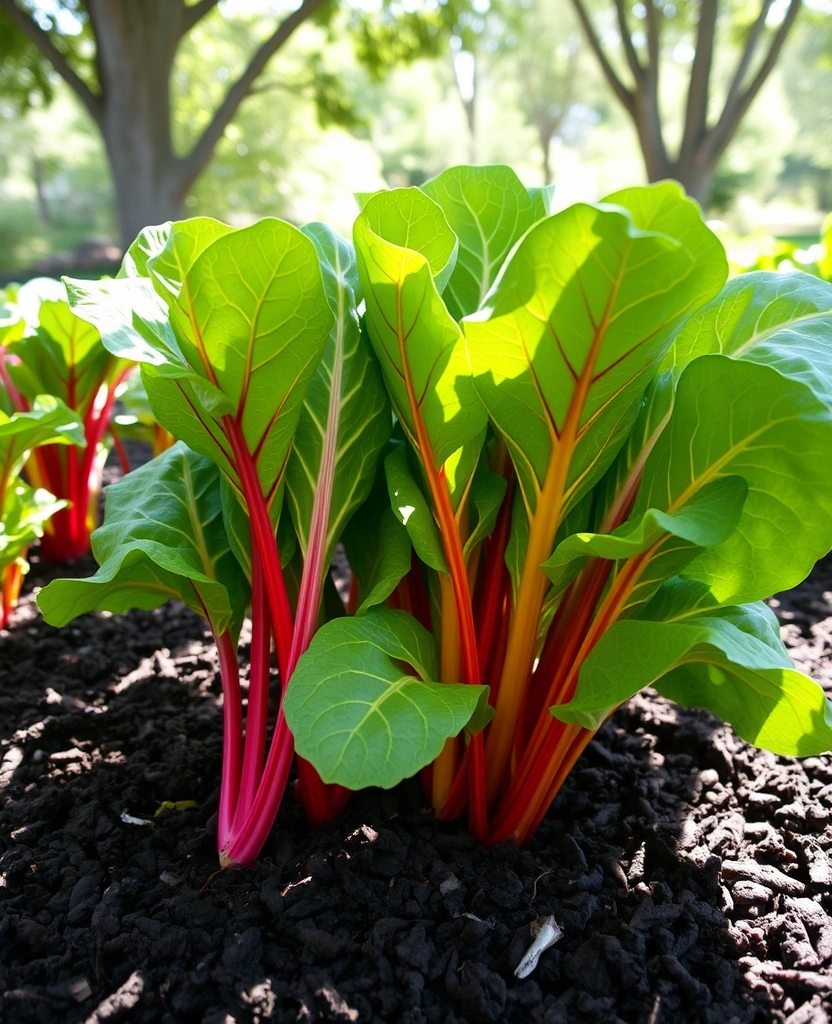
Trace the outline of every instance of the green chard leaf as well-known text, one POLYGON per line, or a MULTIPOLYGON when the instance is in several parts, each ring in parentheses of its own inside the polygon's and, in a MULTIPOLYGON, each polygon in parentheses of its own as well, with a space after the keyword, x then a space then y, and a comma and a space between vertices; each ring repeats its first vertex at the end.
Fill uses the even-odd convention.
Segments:
POLYGON ((8 363, 6 369, 14 386, 31 404, 38 395, 50 395, 58 398, 85 418, 98 398, 100 388, 117 382, 129 369, 130 361, 114 358, 101 343, 101 338, 97 329, 74 313, 66 300, 66 291, 63 283, 37 278, 22 287, 18 296, 19 309, 25 311, 29 330, 7 345, 7 351, 18 359, 8 363))
POLYGON ((713 613, 677 622, 622 621, 612 627, 591 652, 581 669, 578 687, 572 702, 551 709, 559 719, 595 730, 612 709, 646 685, 655 685, 660 693, 686 706, 707 708, 732 725, 740 737, 755 745, 782 755, 810 756, 832 750, 832 707, 820 686, 794 669, 784 651, 760 636, 761 616, 758 608, 728 607, 713 613))
POLYGON ((459 240, 459 250, 455 267, 442 295, 450 313, 458 320, 480 307, 512 247, 531 225, 546 214, 542 198, 535 195, 536 203, 514 172, 506 166, 458 167, 449 168, 420 187, 441 208, 449 225, 459 240))
POLYGON ((720 543, 708 548, 684 569, 684 576, 709 585, 718 603, 741 603, 756 600, 796 584, 807 575, 816 560, 832 548, 832 478, 826 470, 823 453, 832 450, 832 414, 801 381, 788 379, 772 367, 718 355, 706 355, 693 360, 681 374, 670 420, 648 459, 634 512, 635 518, 651 507, 675 513, 711 482, 731 476, 743 478, 749 490, 736 529, 720 543))
MULTIPOLYGON (((307 652, 300 659, 286 691, 285 715, 299 755, 312 763, 324 781, 355 789, 371 786, 391 788, 435 759, 449 737, 458 735, 471 720, 487 687, 433 682, 437 674, 433 637, 410 616, 402 611, 374 609, 359 618, 343 618, 325 624, 315 636, 307 652)), ((478 715, 479 724, 484 725, 487 715, 478 715)))
POLYGON ((104 343, 114 351, 128 351, 143 364, 142 375, 150 403, 159 422, 174 435, 217 464, 239 496, 241 491, 239 458, 229 444, 224 417, 239 427, 248 455, 255 464, 258 480, 275 522, 278 517, 287 461, 306 391, 320 361, 334 322, 324 291, 316 247, 300 231, 279 220, 267 219, 237 231, 206 217, 176 223, 141 242, 142 255, 133 254, 129 273, 147 272, 149 278, 125 277, 95 288, 91 283, 72 282, 72 302, 79 314, 100 326, 104 343))
POLYGON ((579 204, 537 223, 520 241, 490 294, 487 307, 466 318, 464 326, 478 391, 512 456, 529 516, 533 516, 551 466, 566 469, 558 520, 589 490, 611 463, 633 424, 641 397, 684 318, 716 294, 728 270, 720 244, 702 221, 698 206, 683 197, 678 185, 666 183, 616 194, 599 206, 579 204))
MULTIPOLYGON (((438 473, 455 452, 485 435, 486 414, 475 394, 466 348, 458 325, 449 313, 439 293, 456 266, 458 242, 441 209, 419 189, 398 189, 372 196, 355 222, 354 233, 360 279, 367 307, 366 323, 397 417, 429 476, 438 473)), ((458 478, 455 486, 462 490, 467 481, 458 478)), ((471 474, 477 460, 466 459, 471 474)))
POLYGON ((676 574, 705 548, 719 544, 733 533, 738 524, 748 490, 746 481, 736 475, 714 480, 693 492, 689 499, 671 513, 650 507, 609 534, 584 532, 571 534, 557 546, 552 556, 542 567, 552 583, 555 594, 560 594, 576 576, 588 559, 593 557, 619 562, 647 553, 651 556, 649 570, 642 575, 626 605, 628 611, 647 600, 663 581, 676 574))
POLYGON ((328 570, 335 547, 346 523, 368 496, 375 477, 380 454, 390 435, 392 416, 383 381, 369 341, 360 329, 357 308, 360 294, 353 247, 321 223, 304 226, 303 231, 312 240, 320 258, 327 301, 335 319, 322 360, 312 378, 301 413, 286 474, 288 503, 302 552, 307 555, 316 497, 322 488, 328 488, 328 505, 321 557, 322 571, 328 570))
POLYGON ((175 596, 206 618, 216 636, 230 629, 237 634, 248 603, 248 589, 243 572, 231 551, 223 520, 219 473, 214 464, 180 443, 107 489, 105 524, 93 534, 92 547, 100 568, 90 579, 62 579, 48 584, 37 597, 46 621, 59 627, 90 611, 103 609, 119 614, 132 608, 153 609, 175 596))
POLYGON ((23 561, 32 543, 43 536, 44 526, 54 513, 65 507, 67 502, 55 499, 48 491, 41 488, 36 489, 19 480, 9 487, 0 508, 0 571, 15 562, 23 561))
POLYGON ((390 502, 396 518, 405 527, 417 556, 427 565, 436 570, 444 573, 448 571, 440 532, 432 513, 430 505, 408 464, 408 447, 400 443, 386 458, 384 465, 390 502))
POLYGON ((35 397, 30 411, 13 413, 10 417, 0 410, 0 495, 5 484, 19 473, 29 451, 38 446, 48 444, 76 445, 83 448, 85 444, 83 426, 78 415, 59 399, 48 393, 35 397))
POLYGON ((673 370, 676 375, 693 359, 701 355, 717 353, 741 360, 772 366, 785 376, 803 382, 820 399, 832 408, 832 364, 829 357, 832 332, 832 284, 803 273, 756 272, 743 274, 729 282, 717 298, 697 313, 683 328, 666 356, 663 368, 673 370))
POLYGON ((385 470, 383 466, 378 470, 373 488, 368 498, 347 524, 342 538, 351 570, 358 582, 359 605, 355 614, 360 615, 387 599, 411 567, 411 543, 408 533, 392 510, 387 487, 385 470))

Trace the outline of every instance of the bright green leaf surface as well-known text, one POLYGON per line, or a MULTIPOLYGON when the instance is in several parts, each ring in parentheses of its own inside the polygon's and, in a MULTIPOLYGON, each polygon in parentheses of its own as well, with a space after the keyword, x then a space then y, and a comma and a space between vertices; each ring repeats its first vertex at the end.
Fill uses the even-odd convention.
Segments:
POLYGON ((90 610, 107 610, 119 613, 134 607, 153 608, 176 596, 208 619, 216 634, 239 628, 249 597, 243 573, 230 549, 223 522, 219 475, 212 463, 179 443, 107 490, 105 524, 92 535, 93 552, 101 567, 89 580, 56 580, 42 590, 37 599, 47 621, 60 626, 90 610))
POLYGON ((742 609, 725 609, 724 613, 679 623, 656 623, 630 620, 614 625, 593 650, 581 670, 578 688, 571 703, 551 709, 559 718, 595 729, 613 708, 646 685, 656 684, 660 692, 686 706, 706 707, 731 724, 737 733, 750 743, 779 754, 805 756, 823 753, 832 748, 832 708, 819 685, 795 670, 785 656, 745 629, 742 609))
POLYGON ((77 414, 71 410, 60 400, 48 394, 36 397, 30 411, 13 413, 10 417, 0 410, 0 492, 7 482, 18 474, 28 453, 31 449, 44 444, 73 444, 83 448, 85 444, 83 426, 77 414))
POLYGON ((329 431, 334 449, 330 506, 322 566, 328 569, 335 546, 347 521, 366 498, 375 477, 379 455, 391 432, 392 417, 384 385, 368 339, 360 330, 356 305, 358 282, 354 251, 351 245, 322 224, 311 224, 302 229, 312 240, 320 258, 326 297, 335 320, 322 360, 311 381, 300 417, 287 470, 288 502, 301 548, 306 555, 315 499, 323 480, 322 460, 329 431))
POLYGON ((408 454, 406 445, 398 445, 386 458, 384 463, 390 500, 394 514, 407 530, 417 555, 425 564, 438 571, 447 573, 447 567, 439 529, 435 521, 428 501, 408 465, 408 454))
POLYGON ((713 262, 714 237, 703 223, 697 205, 683 198, 678 187, 669 183, 610 196, 615 205, 576 205, 535 225, 521 241, 490 294, 489 305, 463 322, 478 390, 511 453, 529 514, 533 514, 551 459, 565 460, 568 467, 564 512, 584 494, 609 465, 632 425, 640 397, 684 317, 717 294, 727 272, 724 260, 713 262))
POLYGON ((542 216, 542 202, 535 204, 513 170, 504 166, 461 166, 448 169, 421 186, 422 191, 438 204, 459 241, 459 250, 455 269, 442 293, 450 313, 458 320, 479 308, 515 242, 542 216))
POLYGON ((447 738, 458 735, 474 714, 485 687, 434 683, 436 668, 432 637, 411 617, 402 612, 376 609, 359 618, 340 619, 323 625, 300 660, 286 691, 285 712, 298 754, 311 762, 326 782, 336 782, 353 790, 373 785, 389 789, 433 760, 440 752, 447 738), (402 662, 412 666, 418 676, 404 673, 402 662))
POLYGON ((367 327, 398 417, 423 462, 438 470, 455 451, 481 434, 487 418, 474 390, 466 349, 460 329, 445 307, 434 279, 452 265, 456 242, 438 206, 417 189, 383 192, 371 199, 355 222, 354 233, 361 282, 367 306, 367 327), (429 451, 421 451, 419 420, 423 425, 429 451))
POLYGON ((578 533, 570 535, 557 546, 552 556, 542 567, 559 593, 573 580, 589 557, 621 561, 649 552, 651 557, 649 569, 639 582, 628 602, 628 609, 646 601, 664 580, 674 575, 703 548, 711 547, 725 540, 736 529, 747 493, 747 485, 741 477, 727 477, 715 480, 691 494, 691 498, 671 514, 651 507, 610 534, 578 533))
POLYGON ((802 381, 828 406, 832 406, 832 284, 802 273, 755 272, 741 275, 729 282, 717 298, 693 317, 680 333, 665 360, 664 367, 678 372, 693 359, 704 354, 719 353, 736 358, 772 366, 788 377, 802 381))
POLYGON ((720 544, 704 552, 685 569, 684 576, 707 583, 719 603, 738 603, 760 599, 792 586, 807 575, 815 561, 832 547, 832 478, 825 463, 832 448, 832 415, 804 384, 784 377, 771 367, 717 355, 699 357, 689 364, 680 377, 671 419, 648 460, 634 515, 652 507, 672 512, 684 505, 695 492, 716 479, 741 475, 749 489, 737 530, 720 544))

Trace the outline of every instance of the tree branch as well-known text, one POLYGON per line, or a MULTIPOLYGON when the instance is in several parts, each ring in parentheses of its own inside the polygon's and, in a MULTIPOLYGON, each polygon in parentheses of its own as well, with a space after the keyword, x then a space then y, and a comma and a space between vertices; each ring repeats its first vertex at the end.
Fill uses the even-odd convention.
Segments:
POLYGON ((298 8, 281 21, 274 33, 260 45, 251 58, 246 68, 240 76, 229 88, 222 102, 192 149, 178 161, 182 189, 187 188, 208 163, 217 144, 245 98, 273 55, 285 44, 298 28, 329 0, 304 0, 298 8))
POLYGON ((774 0, 762 0, 760 12, 749 30, 735 73, 728 91, 724 107, 725 111, 730 110, 738 101, 746 75, 754 57, 759 42, 765 30, 766 20, 774 0))
MULTIPOLYGON (((637 88, 643 79, 644 69, 641 64, 634 46, 626 18, 626 11, 623 0, 614 0, 614 3, 621 41, 629 67, 634 78, 637 88)), ((647 0, 648 4, 652 0, 647 0)))
POLYGON ((648 66, 649 72, 658 84, 660 69, 660 46, 661 24, 654 0, 645 0, 646 10, 647 32, 648 66))
POLYGON ((706 133, 710 88, 710 78, 712 70, 718 7, 718 0, 701 0, 695 53, 692 65, 687 97, 683 136, 679 156, 680 164, 688 161, 706 133))
POLYGON ((84 105, 96 123, 100 125, 103 114, 103 104, 102 97, 91 90, 70 65, 64 53, 56 47, 49 33, 40 27, 31 15, 16 5, 15 0, 0 0, 0 11, 4 12, 30 40, 69 86, 84 105))
POLYGON ((727 102, 718 122, 709 133, 707 143, 712 159, 717 160, 725 150, 736 132, 743 118, 765 83, 775 66, 787 37, 798 15, 803 0, 790 0, 787 11, 771 42, 768 52, 748 86, 730 108, 727 102))
POLYGON ((186 5, 183 20, 182 37, 189 32, 208 14, 218 5, 219 0, 198 0, 198 2, 190 5, 186 5))
POLYGON ((582 0, 571 0, 589 45, 596 57, 603 73, 615 95, 631 116, 635 116, 635 102, 633 92, 625 86, 616 73, 605 53, 599 37, 596 32, 582 0))

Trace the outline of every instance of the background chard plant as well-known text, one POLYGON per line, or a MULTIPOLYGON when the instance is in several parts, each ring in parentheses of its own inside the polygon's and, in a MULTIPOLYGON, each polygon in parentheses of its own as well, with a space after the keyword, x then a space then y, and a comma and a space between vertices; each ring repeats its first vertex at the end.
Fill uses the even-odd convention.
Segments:
POLYGON ((111 438, 121 445, 111 428, 113 406, 133 363, 113 356, 102 344, 97 329, 71 312, 63 283, 39 277, 18 288, 9 312, 16 325, 0 342, 0 381, 13 408, 18 412, 30 411, 39 395, 52 395, 77 414, 83 425, 84 447, 47 444, 36 449, 26 462, 25 473, 30 483, 55 495, 62 504, 45 524, 41 545, 42 558, 57 565, 88 553, 91 533, 97 523, 102 471, 111 438))
POLYGON ((39 445, 84 447, 83 427, 76 414, 50 395, 38 396, 27 411, 16 412, 9 408, 3 409, 3 395, 0 391, 0 629, 5 628, 16 605, 24 575, 28 570, 27 555, 32 542, 43 538, 45 524, 67 504, 44 489, 31 487, 21 478, 21 469, 39 445))
POLYGON ((68 283, 73 311, 94 325, 115 358, 138 362, 154 418, 182 442, 109 491, 106 524, 93 539, 100 570, 91 580, 50 583, 38 598, 47 619, 59 625, 92 608, 154 607, 175 594, 206 617, 217 640, 223 677, 225 730, 219 826, 221 864, 251 862, 265 843, 297 752, 300 791, 313 824, 336 816, 351 789, 394 785, 418 772, 440 818, 466 817, 481 842, 528 841, 595 730, 617 706, 647 684, 680 703, 710 708, 750 742, 782 754, 813 754, 832 749, 832 712, 822 689, 792 667, 763 598, 799 582, 832 546, 832 483, 822 455, 832 449, 832 286, 805 275, 747 274, 728 283, 725 253, 694 204, 673 183, 631 189, 551 215, 546 190, 527 190, 507 167, 450 169, 423 187, 362 196, 352 246, 320 224, 299 230, 271 219, 237 232, 205 218, 145 230, 130 250, 118 280, 68 283), (248 703, 244 717, 235 644, 247 609, 252 621, 248 703), (328 568, 341 539, 352 571, 345 602, 335 592, 328 568), (280 694, 268 741, 271 651, 280 669, 280 694))

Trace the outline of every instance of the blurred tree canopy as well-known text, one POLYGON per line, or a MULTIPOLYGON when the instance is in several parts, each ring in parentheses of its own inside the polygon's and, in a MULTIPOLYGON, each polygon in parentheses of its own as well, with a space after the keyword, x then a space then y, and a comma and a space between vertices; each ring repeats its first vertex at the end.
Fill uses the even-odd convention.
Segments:
POLYGON ((611 0, 611 7, 602 5, 608 17, 614 17, 615 28, 600 29, 587 0, 571 0, 589 44, 610 87, 634 124, 649 181, 676 177, 692 195, 704 203, 708 199, 717 165, 774 68, 801 7, 801 0, 701 0, 611 0), (669 153, 667 116, 662 101, 663 65, 670 62, 689 66, 681 136, 675 157, 669 153), (720 103, 715 96, 730 66, 720 103), (609 45, 614 33, 619 45, 609 45))
MULTIPOLYGON (((121 241, 126 246, 143 226, 181 215, 185 195, 209 162, 244 100, 259 90, 306 90, 314 97, 320 124, 355 124, 356 116, 349 100, 319 54, 307 55, 302 75, 264 77, 273 57, 286 47, 301 26, 310 21, 327 30, 337 9, 337 0, 304 0, 294 9, 258 3, 259 13, 227 18, 217 0, 7 0, 0 0, 0 56, 4 56, 0 90, 5 83, 19 108, 52 99, 49 66, 58 73, 83 104, 101 134, 113 180, 121 241), (174 137, 171 81, 177 56, 187 39, 207 17, 226 20, 238 36, 241 58, 210 111, 202 99, 198 127, 178 148, 174 137)), ((379 11, 356 10, 348 21, 359 59, 378 77, 398 63, 438 52, 464 0, 445 0, 421 10, 395 0, 384 0, 379 11)))

